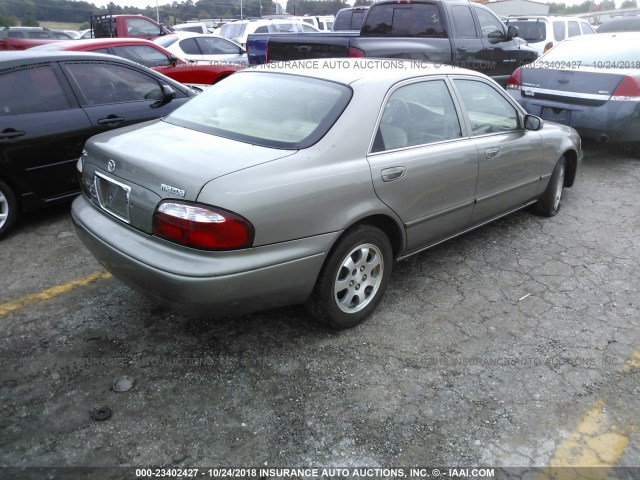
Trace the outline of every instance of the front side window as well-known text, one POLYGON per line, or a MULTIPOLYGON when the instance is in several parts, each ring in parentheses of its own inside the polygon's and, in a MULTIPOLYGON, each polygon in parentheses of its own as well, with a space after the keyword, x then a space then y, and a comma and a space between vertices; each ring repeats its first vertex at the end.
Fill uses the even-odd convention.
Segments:
POLYGON ((235 73, 233 82, 222 81, 212 86, 165 118, 167 122, 187 128, 240 141, 269 147, 294 149, 305 148, 315 143, 323 137, 342 113, 351 98, 351 89, 347 86, 328 81, 294 75, 248 71, 235 73))
POLYGON ((130 46, 120 46, 112 47, 116 55, 130 60, 148 67, 167 66, 171 65, 171 62, 169 58, 165 53, 150 46, 144 45, 134 45, 130 46))
POLYGON ((362 35, 407 36, 438 38, 445 38, 447 35, 437 6, 429 4, 387 4, 379 5, 371 11, 362 30, 362 35))
POLYGON ((137 101, 157 100, 162 98, 160 86, 156 80, 140 72, 124 66, 106 63, 71 63, 65 66, 78 86, 85 99, 84 105, 96 105, 137 101))
POLYGON ((585 22, 580 22, 581 31, 583 36, 584 35, 595 34, 595 30, 593 28, 589 23, 585 22))
POLYGON ((487 38, 499 35, 497 36, 504 35, 504 29, 502 24, 499 19, 489 12, 481 8, 477 8, 475 9, 481 29, 482 37, 487 38))
POLYGON ((421 145, 453 139, 461 137, 461 130, 457 114, 450 94, 444 80, 430 80, 411 84, 400 87, 391 95, 385 104, 371 152, 376 152, 421 145))
POLYGON ((523 20, 521 21, 509 21, 506 23, 510 26, 512 25, 518 27, 519 31, 519 37, 530 43, 536 43, 544 41, 546 38, 546 23, 541 21, 531 21, 523 20))
POLYGON ((491 133, 512 131, 519 128, 518 115, 517 111, 510 102, 491 86, 481 81, 456 79, 455 84, 471 124, 473 136, 491 133))
POLYGON ((577 21, 569 21, 568 24, 568 36, 571 37, 580 35, 580 30, 579 25, 577 21))
POLYGON ((50 66, 35 68, 28 68, 8 72, 0 75, 0 116, 49 112, 70 109, 70 104, 54 72, 50 66))

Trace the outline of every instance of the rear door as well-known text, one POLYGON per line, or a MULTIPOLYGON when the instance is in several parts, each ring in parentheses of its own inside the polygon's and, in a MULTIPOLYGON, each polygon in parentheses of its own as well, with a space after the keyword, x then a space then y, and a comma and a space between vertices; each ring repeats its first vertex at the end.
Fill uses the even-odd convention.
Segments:
POLYGON ((385 101, 376 135, 368 159, 371 168, 374 187, 378 197, 392 209, 403 221, 407 234, 407 252, 415 251, 446 238, 465 229, 471 217, 478 172, 478 151, 473 139, 465 138, 459 119, 459 115, 445 78, 439 78, 405 83, 392 90, 385 101))
POLYGON ((44 201, 75 193, 78 189, 75 177, 75 165, 81 153, 84 142, 92 133, 91 123, 75 99, 68 84, 55 63, 40 63, 0 72, 0 177, 5 177, 20 193, 26 203, 32 196, 44 201))

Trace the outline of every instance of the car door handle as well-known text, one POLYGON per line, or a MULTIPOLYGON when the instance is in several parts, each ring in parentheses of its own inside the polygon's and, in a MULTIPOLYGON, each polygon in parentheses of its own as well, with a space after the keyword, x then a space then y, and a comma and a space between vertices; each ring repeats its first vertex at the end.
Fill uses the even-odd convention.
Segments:
POLYGON ((394 167, 383 169, 381 172, 381 177, 384 182, 388 182, 400 179, 404 176, 406 172, 406 167, 394 167))
POLYGON ((487 159, 492 159, 497 158, 501 156, 501 152, 499 148, 489 148, 485 150, 485 155, 487 159))
POLYGON ((8 128, 1 133, 0 134, 0 139, 13 140, 14 140, 21 136, 25 135, 26 132, 22 131, 18 131, 14 129, 8 128))
POLYGON ((115 116, 116 115, 109 115, 109 116, 105 118, 99 119, 97 123, 101 125, 115 125, 124 121, 124 118, 115 116))

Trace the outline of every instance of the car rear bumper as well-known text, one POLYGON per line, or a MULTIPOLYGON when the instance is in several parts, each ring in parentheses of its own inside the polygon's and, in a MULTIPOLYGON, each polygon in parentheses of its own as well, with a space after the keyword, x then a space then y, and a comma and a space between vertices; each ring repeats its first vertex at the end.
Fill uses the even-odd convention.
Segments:
POLYGON ((528 113, 539 116, 544 119, 571 126, 577 130, 581 137, 602 141, 619 142, 631 142, 640 141, 640 102, 628 101, 609 101, 602 105, 596 106, 577 105, 558 101, 531 99, 521 95, 520 91, 509 90, 509 93, 528 113))
POLYGON ((215 316, 244 313, 255 310, 305 302, 312 290, 326 255, 340 232, 316 236, 277 244, 237 251, 221 252, 208 252, 182 247, 136 230, 104 214, 81 196, 72 203, 72 216, 75 230, 82 242, 106 269, 121 281, 155 301, 185 313, 215 316))

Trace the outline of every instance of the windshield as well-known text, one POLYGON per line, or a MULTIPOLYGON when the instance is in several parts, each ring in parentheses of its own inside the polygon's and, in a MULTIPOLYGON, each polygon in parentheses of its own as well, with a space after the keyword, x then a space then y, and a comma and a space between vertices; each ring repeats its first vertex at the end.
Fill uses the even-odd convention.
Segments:
POLYGON ((519 37, 531 43, 543 42, 546 38, 546 24, 541 21, 514 21, 508 20, 506 25, 519 27, 519 37))
POLYGON ((341 114, 351 98, 351 90, 347 86, 328 81, 294 75, 253 71, 236 73, 231 79, 219 82, 165 118, 166 122, 187 128, 236 140, 268 147, 296 149, 307 148, 321 139, 341 114))
POLYGON ((636 68, 640 61, 637 45, 627 39, 622 38, 618 39, 614 38, 604 39, 598 36, 589 35, 581 37, 575 41, 563 41, 540 58, 535 62, 583 66, 595 66, 610 65, 612 69, 618 67, 627 68, 636 68))
POLYGON ((154 42, 155 43, 165 48, 169 47, 171 45, 177 41, 179 37, 170 35, 164 35, 166 36, 159 37, 153 40, 154 42))

